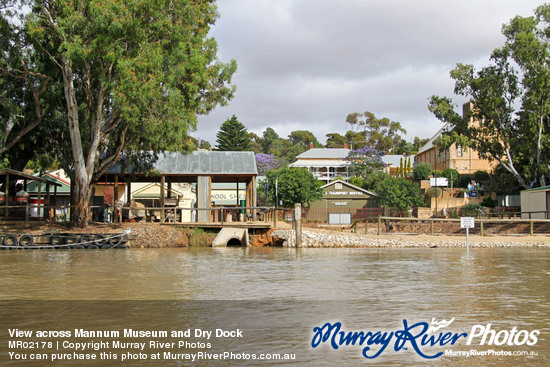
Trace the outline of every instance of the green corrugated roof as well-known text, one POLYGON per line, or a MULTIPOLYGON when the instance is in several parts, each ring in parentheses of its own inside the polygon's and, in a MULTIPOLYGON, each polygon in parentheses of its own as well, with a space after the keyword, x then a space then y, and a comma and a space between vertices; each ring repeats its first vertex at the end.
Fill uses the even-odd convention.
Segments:
MULTIPOLYGON (((56 179, 50 176, 41 176, 40 178, 59 185, 57 189, 57 194, 70 194, 70 185, 68 185, 64 182, 56 179)), ((37 181, 32 181, 27 184, 27 189, 26 191, 30 194, 38 194, 38 188, 37 181)), ((41 193, 46 194, 46 183, 42 183, 41 193)), ((50 185, 50 193, 54 193, 54 187, 50 185)))
POLYGON ((526 191, 542 190, 546 189, 550 189, 550 185, 545 186, 536 188, 526 189, 526 191))

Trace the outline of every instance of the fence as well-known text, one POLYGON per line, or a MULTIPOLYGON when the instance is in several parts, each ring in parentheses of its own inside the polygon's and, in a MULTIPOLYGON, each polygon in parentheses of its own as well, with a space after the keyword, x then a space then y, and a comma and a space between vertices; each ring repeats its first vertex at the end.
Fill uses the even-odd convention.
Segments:
MULTIPOLYGON (((466 234, 465 229, 460 228, 460 219, 450 219, 430 218, 426 219, 394 217, 377 217, 373 218, 365 218, 352 222, 352 228, 355 233, 361 233, 360 229, 363 228, 363 233, 369 233, 369 228, 374 229, 374 233, 380 235, 384 232, 389 233, 393 232, 400 233, 431 234, 429 235, 444 234, 466 234)), ((475 223, 475 228, 469 230, 471 234, 478 234, 482 236, 490 234, 550 234, 550 220, 540 219, 477 219, 475 223)))
POLYGON ((69 206, 56 206, 40 204, 24 203, 25 204, 11 205, 0 205, 0 220, 7 221, 23 221, 28 222, 37 220, 52 219, 55 221, 68 221, 70 217, 70 211, 69 206))
POLYGON ((325 223, 329 221, 329 215, 334 214, 349 214, 352 221, 362 218, 370 217, 374 217, 378 216, 382 214, 382 210, 378 208, 310 208, 303 209, 302 218, 304 222, 317 223, 325 223))
MULTIPOLYGON (((276 222, 275 208, 271 207, 226 207, 204 208, 190 208, 170 206, 160 207, 133 207, 123 206, 119 207, 107 206, 90 206, 91 217, 93 221, 106 223, 121 222, 123 218, 128 218, 130 211, 142 212, 139 218, 151 222, 198 222, 201 218, 200 212, 205 214, 201 217, 206 221, 220 223, 235 222, 241 222, 255 220, 259 222, 276 222)), ((48 219, 59 222, 70 221, 70 206, 59 206, 31 204, 27 204, 0 206, 0 221, 39 221, 48 219)), ((277 213, 283 220, 288 214, 292 219, 293 209, 277 209, 277 213)))

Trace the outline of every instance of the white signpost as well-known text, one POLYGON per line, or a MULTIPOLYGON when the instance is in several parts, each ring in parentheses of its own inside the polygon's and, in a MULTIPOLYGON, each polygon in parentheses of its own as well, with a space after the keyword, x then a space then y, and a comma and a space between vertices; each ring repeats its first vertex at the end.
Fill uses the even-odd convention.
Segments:
POLYGON ((461 217, 461 228, 465 228, 466 229, 467 241, 467 252, 469 256, 469 229, 471 228, 475 228, 475 221, 474 217, 461 217))

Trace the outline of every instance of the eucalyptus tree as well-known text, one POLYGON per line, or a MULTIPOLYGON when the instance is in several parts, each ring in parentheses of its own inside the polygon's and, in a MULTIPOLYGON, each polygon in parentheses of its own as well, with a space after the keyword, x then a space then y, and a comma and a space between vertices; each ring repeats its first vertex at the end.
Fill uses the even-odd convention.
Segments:
POLYGON ((64 98, 65 135, 60 138, 59 150, 73 183, 73 208, 71 212, 73 223, 82 227, 88 223, 90 201, 93 187, 97 179, 123 156, 139 158, 144 151, 154 155, 165 150, 189 151, 190 147, 188 132, 196 127, 197 115, 207 113, 219 104, 225 104, 234 94, 231 78, 236 69, 236 62, 222 63, 217 58, 217 44, 207 33, 218 17, 215 4, 213 0, 140 1, 106 0, 102 1, 66 0, 51 1, 37 0, 31 2, 32 8, 26 19, 27 37, 32 40, 35 50, 47 56, 60 72, 64 98), (68 137, 70 144, 63 144, 68 137))
POLYGON ((353 127, 361 131, 367 141, 365 145, 375 149, 387 155, 391 150, 399 145, 402 139, 400 133, 406 133, 406 131, 399 122, 393 121, 387 118, 378 118, 372 112, 368 112, 361 113, 349 113, 345 121, 353 127))
POLYGON ((439 143, 448 145, 455 141, 460 141, 475 149, 481 157, 498 161, 507 171, 511 173, 524 188, 528 188, 537 180, 540 186, 546 186, 550 177, 550 133, 549 129, 550 101, 550 42, 548 36, 550 32, 550 5, 546 4, 536 8, 534 16, 526 17, 517 16, 504 26, 502 32, 506 38, 504 46, 493 51, 491 58, 492 64, 476 72, 472 65, 459 64, 451 72, 451 76, 455 81, 455 94, 468 97, 474 105, 470 112, 463 116, 454 111, 456 105, 451 98, 435 96, 430 97, 429 108, 440 121, 449 123, 453 128, 452 132, 439 143))
POLYGON ((52 89, 51 84, 52 76, 44 73, 45 66, 26 39, 23 25, 24 17, 23 2, 12 0, 0 0, 0 143, 0 157, 12 168, 22 170, 26 164, 40 148, 36 143, 37 135, 35 131, 44 120, 44 99, 52 89))

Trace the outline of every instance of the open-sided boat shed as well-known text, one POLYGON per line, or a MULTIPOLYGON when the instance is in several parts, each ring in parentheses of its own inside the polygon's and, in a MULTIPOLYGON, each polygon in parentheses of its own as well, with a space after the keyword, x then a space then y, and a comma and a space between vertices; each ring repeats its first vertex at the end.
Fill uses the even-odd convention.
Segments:
MULTIPOLYGON (((197 194, 196 207, 200 209, 211 209, 211 186, 212 182, 233 183, 246 183, 246 207, 256 207, 256 186, 257 168, 254 152, 202 151, 195 151, 187 155, 175 152, 168 152, 161 154, 150 172, 140 172, 130 169, 124 172, 118 164, 111 168, 105 175, 100 178, 99 182, 114 182, 115 191, 118 191, 119 182, 124 181, 128 187, 128 192, 131 192, 131 182, 161 182, 160 206, 165 207, 165 198, 170 197, 171 183, 196 183, 197 194), (168 188, 165 193, 165 184, 168 188)), ((207 222, 211 220, 209 210, 199 210, 197 214, 199 222, 207 222)), ((252 210, 253 221, 257 213, 252 210)), ((113 196, 118 197, 117 193, 113 196)))
POLYGON ((54 207, 57 200, 57 190, 60 184, 43 178, 27 174, 26 173, 6 168, 0 171, 0 203, 3 208, 0 212, 0 221, 29 219, 29 215, 35 219, 42 220, 44 215, 48 217, 50 208, 54 207), (35 182, 37 187, 36 196, 29 199, 27 184, 35 182), (16 182, 22 182, 24 195, 19 196, 15 191, 16 182), (50 190, 53 186, 54 191, 52 195, 50 190), (54 204, 52 207, 52 198, 54 204))

